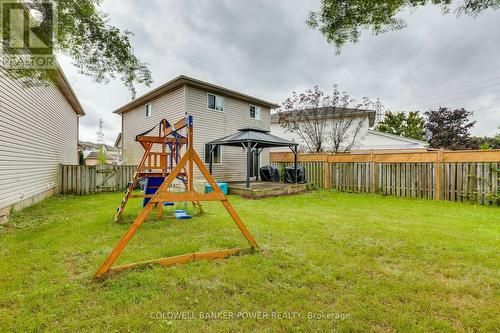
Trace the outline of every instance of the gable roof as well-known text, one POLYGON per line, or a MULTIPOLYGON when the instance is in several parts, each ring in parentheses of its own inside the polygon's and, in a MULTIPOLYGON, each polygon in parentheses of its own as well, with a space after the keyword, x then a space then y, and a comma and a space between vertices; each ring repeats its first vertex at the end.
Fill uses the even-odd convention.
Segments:
MULTIPOLYGON (((90 159, 98 159, 99 157, 99 153, 97 152, 91 152, 84 158, 85 160, 90 159)), ((115 155, 107 154, 105 156, 107 161, 115 161, 117 159, 115 155)))
MULTIPOLYGON (((340 108, 336 107, 332 108, 326 107, 322 107, 317 110, 328 109, 333 110, 327 115, 327 119, 332 119, 340 116, 341 112, 339 111, 346 112, 342 115, 349 116, 364 116, 368 115, 370 122, 374 121, 376 116, 376 111, 374 110, 363 109, 345 108, 340 108)), ((271 124, 275 124, 279 123, 280 113, 286 114, 290 114, 294 112, 294 110, 290 111, 284 111, 271 114, 271 124)), ((313 114, 313 110, 307 109, 303 110, 305 114, 309 113, 313 114)))
POLYGON ((271 108, 276 108, 280 106, 275 103, 271 102, 242 93, 217 85, 190 77, 184 75, 180 75, 173 79, 137 98, 117 109, 112 113, 122 114, 155 98, 167 92, 171 91, 184 85, 195 87, 207 90, 227 96, 246 101, 271 108))
POLYGON ((117 149, 115 146, 111 146, 106 144, 102 144, 85 141, 79 141, 78 144, 79 148, 82 148, 89 147, 98 149, 102 147, 103 146, 105 146, 106 150, 111 151, 117 151, 117 149))

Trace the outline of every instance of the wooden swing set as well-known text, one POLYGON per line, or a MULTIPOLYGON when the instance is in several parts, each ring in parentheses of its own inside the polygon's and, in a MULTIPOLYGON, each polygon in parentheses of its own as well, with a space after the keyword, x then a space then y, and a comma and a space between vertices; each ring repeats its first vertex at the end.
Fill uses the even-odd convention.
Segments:
POLYGON ((151 212, 157 206, 158 218, 162 218, 163 208, 163 203, 184 202, 191 202, 202 212, 201 201, 220 201, 234 221, 239 229, 251 246, 250 250, 258 249, 257 243, 221 190, 212 176, 194 149, 193 136, 193 121, 192 116, 186 116, 171 126, 164 118, 159 124, 158 136, 148 135, 154 128, 137 136, 136 140, 141 144, 145 151, 131 182, 115 215, 115 222, 119 221, 129 198, 144 198, 148 200, 143 209, 94 275, 94 279, 101 279, 118 272, 138 267, 146 267, 152 264, 167 266, 186 263, 199 260, 220 259, 241 253, 249 249, 239 248, 185 254, 181 255, 112 267, 113 264, 151 212), (163 177, 163 181, 154 194, 132 194, 132 191, 136 186, 140 178, 163 177), (199 193, 194 191, 193 183, 194 165, 198 167, 205 179, 211 186, 213 191, 209 193, 199 193), (177 178, 185 184, 186 191, 181 193, 173 193, 169 191, 172 184, 177 178), (188 135, 184 136, 179 131, 186 130, 188 135), (183 154, 183 146, 188 147, 183 154), (160 150, 155 149, 160 145, 160 150))

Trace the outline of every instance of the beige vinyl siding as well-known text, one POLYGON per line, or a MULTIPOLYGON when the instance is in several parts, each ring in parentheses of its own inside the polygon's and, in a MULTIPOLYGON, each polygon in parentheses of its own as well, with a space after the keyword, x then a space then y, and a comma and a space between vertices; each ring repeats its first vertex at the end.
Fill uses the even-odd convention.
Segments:
MULTIPOLYGON (((150 129, 159 123, 164 118, 172 124, 184 116, 185 113, 184 98, 185 91, 183 86, 175 90, 166 93, 154 99, 147 102, 131 111, 127 112, 123 115, 122 129, 123 133, 123 156, 124 164, 131 165, 138 165, 143 155, 144 150, 140 144, 134 140, 137 135, 150 129), (151 117, 146 118, 145 113, 145 105, 149 103, 152 105, 152 113, 151 117)), ((156 127, 154 135, 158 134, 156 127)))
MULTIPOLYGON (((125 164, 138 164, 143 155, 144 150, 140 144, 135 141, 136 135, 143 133, 159 123, 161 119, 165 118, 171 123, 175 122, 184 116, 186 112, 193 116, 194 128, 194 140, 195 148, 201 159, 204 160, 204 153, 205 143, 218 138, 235 133, 239 128, 251 127, 269 130, 270 126, 270 108, 256 104, 261 108, 261 120, 250 118, 249 108, 251 103, 222 95, 224 99, 224 111, 209 110, 207 106, 207 94, 212 92, 186 85, 148 101, 136 108, 123 114, 123 156, 125 164), (152 104, 152 117, 145 118, 145 106, 148 102, 152 104)), ((246 155, 242 148, 222 146, 222 165, 214 165, 214 175, 217 180, 226 181, 244 180, 246 175, 246 155)), ((261 154, 261 165, 269 164, 269 153, 267 149, 261 154)), ((195 179, 202 179, 201 173, 195 168, 195 179)))
POLYGON ((32 87, 25 86, 20 81, 9 78, 0 69, 0 209, 20 202, 52 189, 58 189, 60 164, 78 164, 77 146, 78 126, 77 115, 58 88, 51 84, 32 87))
MULTIPOLYGON (((251 119, 249 111, 250 103, 223 95, 224 99, 224 112, 207 109, 207 93, 213 92, 203 90, 189 86, 187 86, 186 91, 187 112, 193 116, 194 128, 194 139, 195 149, 204 161, 204 151, 205 143, 218 138, 235 133, 240 128, 250 127, 269 130, 270 122, 270 112, 269 108, 259 105, 255 105, 261 107, 261 120, 251 119)), ((243 148, 222 146, 222 165, 214 165, 213 173, 215 178, 222 181, 235 181, 244 180, 246 175, 246 156, 243 148)), ((265 165, 269 163, 269 152, 266 150, 262 152, 261 165, 265 165)), ((201 174, 197 173, 194 175, 198 178, 201 174)))

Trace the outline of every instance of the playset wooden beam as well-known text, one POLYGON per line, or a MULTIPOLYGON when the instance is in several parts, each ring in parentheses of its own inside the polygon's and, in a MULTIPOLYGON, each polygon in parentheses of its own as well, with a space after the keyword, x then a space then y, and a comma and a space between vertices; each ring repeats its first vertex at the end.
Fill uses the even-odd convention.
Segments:
POLYGON ((183 138, 175 139, 176 138, 165 137, 143 136, 145 135, 141 136, 137 136, 135 141, 142 142, 159 143, 157 144, 166 143, 173 143, 177 141, 178 143, 185 144, 187 143, 187 139, 183 138))
POLYGON ((181 264, 184 264, 195 261, 215 259, 223 259, 227 258, 231 256, 239 255, 251 252, 251 249, 245 248, 233 248, 235 249, 230 249, 211 251, 190 253, 181 255, 158 259, 135 263, 128 264, 111 268, 108 272, 107 276, 117 273, 122 272, 129 269, 140 268, 146 268, 152 265, 169 266, 181 264))
MULTIPOLYGON (((166 120, 162 120, 160 134, 167 135, 177 134, 180 129, 187 128, 187 149, 173 169, 168 173, 163 170, 164 181, 157 189, 154 194, 134 195, 130 193, 133 188, 132 184, 127 190, 125 198, 115 216, 116 221, 124 209, 127 198, 149 198, 149 201, 111 252, 100 266, 94 275, 94 279, 105 278, 111 274, 134 268, 147 266, 154 264, 166 266, 186 263, 199 260, 220 259, 233 255, 243 253, 245 249, 226 249, 214 251, 193 253, 188 254, 113 267, 112 266, 139 228, 145 221, 154 208, 158 206, 158 218, 162 216, 162 202, 190 202, 201 208, 200 201, 220 201, 250 245, 250 250, 258 249, 257 243, 221 190, 215 180, 205 166, 203 162, 194 149, 192 117, 188 116, 175 123, 174 127, 166 128, 167 124, 166 120), (213 191, 209 193, 199 193, 194 191, 193 182, 195 164, 206 180, 212 187, 213 191), (180 175, 186 177, 187 191, 182 193, 173 193, 168 191, 173 182, 180 175)), ((144 155, 131 183, 135 185, 140 176, 148 176, 153 173, 140 172, 153 162, 147 156, 151 157, 150 151, 156 139, 149 141, 140 141, 145 149, 144 155)))

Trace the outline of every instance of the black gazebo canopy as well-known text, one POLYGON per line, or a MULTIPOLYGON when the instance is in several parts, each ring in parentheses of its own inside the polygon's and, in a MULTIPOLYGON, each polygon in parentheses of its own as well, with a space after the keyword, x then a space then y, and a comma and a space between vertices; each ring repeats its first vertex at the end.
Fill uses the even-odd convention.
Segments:
MULTIPOLYGON (((250 163, 252 151, 254 151, 258 157, 264 148, 279 147, 289 147, 294 154, 294 159, 295 175, 297 172, 297 162, 298 144, 294 142, 275 136, 264 130, 252 128, 244 128, 238 130, 238 132, 210 142, 208 143, 210 151, 209 158, 209 170, 212 174, 212 158, 214 149, 219 145, 242 147, 247 151, 247 163, 246 186, 248 189, 250 186, 250 179, 251 165, 250 163)), ((297 177, 295 177, 295 181, 297 181, 297 177)))

